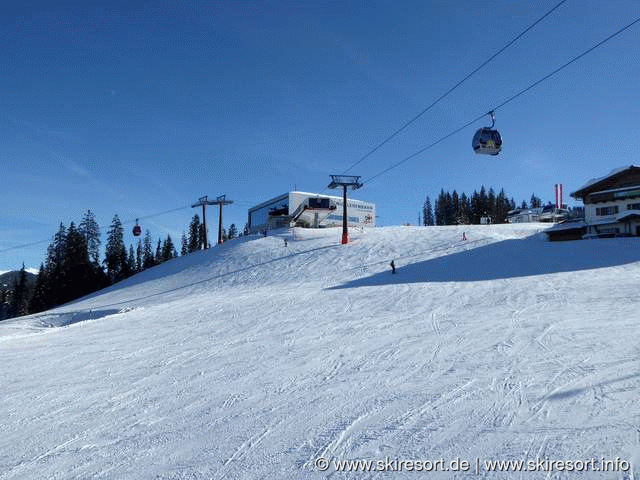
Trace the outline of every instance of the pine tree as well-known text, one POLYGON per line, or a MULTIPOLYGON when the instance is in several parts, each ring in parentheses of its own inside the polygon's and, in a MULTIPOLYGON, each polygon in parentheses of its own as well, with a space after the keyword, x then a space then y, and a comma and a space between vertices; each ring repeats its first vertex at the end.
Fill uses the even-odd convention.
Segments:
MULTIPOLYGON (((452 195, 442 189, 438 198, 435 203, 435 224, 440 225, 467 224, 480 224, 483 217, 489 217, 493 223, 506 223, 508 212, 517 208, 513 197, 509 200, 503 188, 497 196, 492 186, 488 191, 482 186, 479 193, 475 190, 470 198, 464 192, 459 195, 455 189, 452 195)), ((426 210, 427 201, 423 207, 423 220, 425 222, 426 210)), ((527 202, 522 202, 525 207, 527 202)))
POLYGON ((142 242, 139 238, 138 243, 136 250, 136 272, 140 273, 143 269, 143 251, 142 242))
POLYGON ((427 226, 431 226, 435 225, 435 220, 430 198, 431 197, 427 196, 424 204, 423 205, 423 225, 427 226))
POLYGON ((9 311, 10 307, 9 303, 10 297, 9 288, 8 284, 0 283, 0 320, 3 320, 9 317, 9 311))
POLYGON ((49 246, 47 250, 47 256, 45 262, 46 279, 47 283, 46 287, 47 297, 44 301, 48 306, 55 306, 62 303, 66 287, 64 275, 64 259, 66 255, 67 241, 67 231, 63 223, 60 223, 58 231, 54 236, 53 241, 49 246))
POLYGON ((168 234, 167 237, 163 243, 162 250, 162 261, 166 261, 170 260, 174 257, 173 253, 175 249, 171 238, 168 234))
POLYGON ((64 257, 63 264, 63 275, 65 288, 60 299, 62 303, 72 300, 90 292, 90 280, 92 269, 85 235, 76 228, 74 222, 71 222, 66 234, 67 242, 67 246, 64 257))
POLYGON ((185 233, 183 231, 181 239, 181 251, 180 255, 183 256, 187 255, 189 252, 189 248, 187 238, 185 233))
POLYGON ((495 219, 496 215, 496 197, 494 189, 491 187, 488 192, 487 199, 487 208, 486 206, 487 213, 490 218, 492 223, 496 222, 497 223, 495 219))
POLYGON ((62 265, 66 254, 67 244, 67 231, 63 223, 60 223, 58 232, 54 235, 54 239, 53 243, 55 259, 57 265, 62 269, 62 265))
POLYGON ((129 275, 133 275, 139 272, 137 270, 136 254, 134 251, 133 245, 131 244, 130 243, 129 255, 128 253, 127 264, 127 270, 129 271, 129 275))
POLYGON ((455 224, 455 211, 453 205, 453 199, 452 195, 448 192, 446 192, 445 197, 445 221, 444 225, 451 225, 455 224))
POLYGON ((85 237, 89 254, 90 261, 96 265, 99 265, 99 250, 101 242, 100 239, 100 227, 95 219, 95 215, 89 210, 88 210, 78 227, 79 232, 85 237))
POLYGON ((479 193, 480 199, 480 204, 482 212, 481 212, 483 217, 484 216, 488 215, 488 205, 486 189, 485 189, 484 185, 482 185, 479 193))
POLYGON ((41 265, 36 280, 33 292, 30 299, 29 308, 30 313, 35 313, 43 311, 51 307, 47 303, 48 293, 47 291, 48 287, 48 282, 46 278, 46 271, 43 263, 41 265))
POLYGON ((538 208, 542 207, 542 203, 541 199, 533 194, 532 195, 530 201, 530 207, 533 208, 538 208))
POLYGON ((207 238, 205 225, 206 224, 202 223, 199 226, 199 241, 200 249, 203 249, 210 248, 210 243, 209 243, 207 238))
POLYGON ((87 251, 90 264, 86 279, 86 293, 95 291, 107 286, 109 282, 107 277, 100 262, 100 248, 101 242, 100 238, 101 234, 99 226, 92 211, 89 209, 82 219, 78 227, 79 233, 84 236, 87 251))
POLYGON ((99 264, 92 261, 97 258, 95 254, 91 257, 88 246, 87 238, 98 238, 86 232, 96 231, 92 226, 91 215, 89 211, 82 227, 76 227, 73 221, 67 230, 62 223, 47 250, 47 255, 45 261, 40 268, 33 291, 29 299, 29 312, 35 312, 47 309, 104 287, 109 283, 107 277, 99 264))
POLYGON ((202 235, 200 222, 199 215, 195 214, 190 224, 189 231, 189 244, 188 242, 189 253, 191 253, 200 250, 202 246, 202 235))
POLYGON ((123 242, 123 247, 120 252, 120 261, 119 265, 120 269, 120 279, 124 279, 129 277, 133 274, 130 268, 130 263, 128 257, 127 250, 123 242))
POLYGON ((233 223, 232 223, 229 228, 228 235, 228 239, 232 239, 237 237, 238 235, 238 233, 236 225, 233 223))
POLYGON ((460 199, 456 190, 454 190, 451 196, 452 205, 451 203, 452 215, 451 224, 459 224, 460 199))
POLYGON ((124 230, 121 222, 117 214, 113 218, 112 223, 107 236, 107 242, 105 252, 105 258, 104 262, 107 269, 107 275, 111 284, 124 279, 124 264, 126 264, 126 252, 123 239, 124 230))
POLYGON ((446 201, 446 194, 442 188, 440 194, 436 201, 435 206, 435 219, 436 225, 446 225, 446 208, 447 210, 446 201))
POLYGON ((155 264, 155 260, 153 252, 152 239, 151 235, 149 230, 146 230, 145 237, 143 243, 143 251, 142 256, 143 266, 143 270, 153 267, 155 264))
POLYGON ((510 209, 510 203, 506 197, 504 190, 505 189, 501 189, 496 199, 494 214, 494 223, 506 223, 507 214, 510 209))
POLYGON ((161 263, 163 263, 162 244, 161 240, 159 239, 158 239, 155 256, 155 264, 157 265, 161 263))
POLYGON ((463 192, 460 197, 459 201, 459 205, 456 216, 457 218, 457 223, 464 225, 470 224, 470 205, 469 200, 464 192, 463 192))
POLYGON ((16 317, 26 315, 30 312, 28 311, 29 299, 29 294, 25 267, 23 263, 11 293, 10 307, 9 311, 10 317, 16 317))

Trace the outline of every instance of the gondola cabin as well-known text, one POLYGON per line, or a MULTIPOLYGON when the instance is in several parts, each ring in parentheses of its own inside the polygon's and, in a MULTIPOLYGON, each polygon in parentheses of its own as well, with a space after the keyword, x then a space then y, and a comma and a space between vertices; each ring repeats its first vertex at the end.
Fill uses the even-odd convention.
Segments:
POLYGON ((135 237, 136 235, 136 237, 141 235, 141 228, 136 219, 136 225, 133 227, 132 232, 135 237))
POLYGON ((472 141, 472 147, 476 154, 498 155, 502 148, 502 140, 499 132, 491 128, 485 127, 478 130, 475 134, 472 141))

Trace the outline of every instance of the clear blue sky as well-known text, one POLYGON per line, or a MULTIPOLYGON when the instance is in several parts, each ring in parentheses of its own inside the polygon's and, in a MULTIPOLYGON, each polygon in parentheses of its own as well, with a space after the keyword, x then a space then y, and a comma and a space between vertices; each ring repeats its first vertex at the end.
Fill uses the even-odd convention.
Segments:
MULTIPOLYGON (((224 194, 236 202, 224 210, 224 225, 245 226, 248 207, 289 190, 322 191, 333 173, 341 173, 554 6, 559 0, 517 1, 351 1, 102 2, 66 1, 0 5, 0 250, 38 241, 42 244, 0 252, 0 270, 38 266, 59 223, 79 222, 87 208, 95 212, 103 230, 102 241, 115 212, 124 222, 192 204, 205 194, 211 198, 224 194)), ((378 225, 414 224, 427 194, 434 200, 441 189, 470 193, 481 186, 502 188, 519 203, 535 193, 545 201, 554 200, 554 183, 564 183, 566 201, 570 191, 618 166, 640 163, 640 23, 497 111, 496 126, 503 135, 504 149, 498 157, 476 156, 470 147, 473 131, 489 121, 488 117, 369 183, 353 197, 377 203, 378 225)), ((365 180, 494 107, 640 16, 638 0, 570 0, 393 140, 350 171, 365 180)), ((195 210, 187 208, 141 222, 156 239, 170 234, 177 244, 195 210)), ((208 210, 209 234, 214 234, 218 211, 208 210)), ((128 223, 125 243, 134 243, 128 223)))

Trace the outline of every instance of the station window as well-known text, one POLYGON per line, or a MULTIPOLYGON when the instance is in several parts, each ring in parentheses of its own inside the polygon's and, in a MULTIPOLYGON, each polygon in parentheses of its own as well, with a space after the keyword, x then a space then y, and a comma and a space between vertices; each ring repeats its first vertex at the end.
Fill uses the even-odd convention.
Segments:
POLYGON ((596 215, 599 216, 605 216, 617 214, 619 212, 619 208, 616 204, 616 206, 602 207, 596 208, 596 215))

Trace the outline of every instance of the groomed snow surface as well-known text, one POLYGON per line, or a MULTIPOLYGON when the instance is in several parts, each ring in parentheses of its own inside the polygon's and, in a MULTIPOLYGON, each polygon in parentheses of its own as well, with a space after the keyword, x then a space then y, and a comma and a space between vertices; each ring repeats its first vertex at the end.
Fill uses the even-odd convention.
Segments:
POLYGON ((340 245, 340 229, 279 231, 267 237, 246 237, 160 265, 99 293, 51 312, 0 322, 0 479, 255 479, 378 478, 640 478, 640 238, 628 238, 549 243, 540 224, 463 227, 388 227, 352 232, 352 244, 340 245), (532 472, 487 472, 483 462, 488 460, 592 462, 586 468, 598 467, 602 459, 628 468, 609 472, 555 470, 532 472), (457 459, 470 462, 468 472, 392 471, 401 462, 444 462, 445 468, 457 459), (387 472, 337 472, 333 461, 364 460, 387 472), (331 462, 325 472, 318 469, 320 457, 331 462), (389 262, 394 258, 398 273, 392 276, 389 262))

